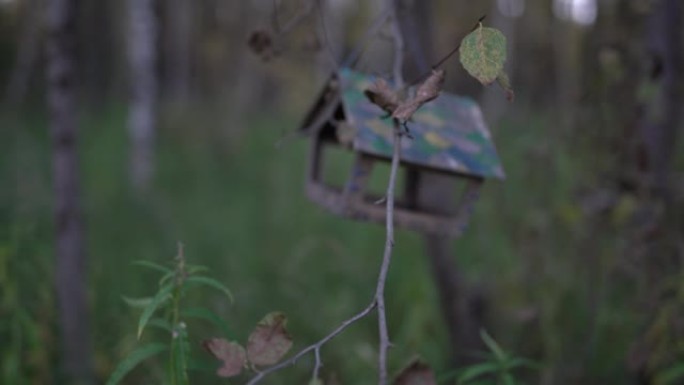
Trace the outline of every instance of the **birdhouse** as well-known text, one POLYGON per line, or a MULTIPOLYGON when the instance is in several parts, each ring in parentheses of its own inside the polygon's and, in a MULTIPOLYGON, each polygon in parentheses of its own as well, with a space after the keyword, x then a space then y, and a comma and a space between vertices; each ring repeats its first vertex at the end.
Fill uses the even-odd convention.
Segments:
MULTIPOLYGON (((411 136, 403 138, 400 165, 403 175, 403 186, 396 185, 394 220, 396 226, 428 234, 452 236, 459 236, 468 223, 472 206, 485 179, 504 179, 504 173, 479 107, 470 99, 443 92, 438 98, 422 106, 413 116, 408 125, 411 136), (463 188, 454 197, 456 210, 442 210, 422 205, 418 198, 422 174, 437 173, 456 179, 463 188)), ((391 162, 394 129, 392 120, 380 108, 369 101, 363 93, 375 82, 375 77, 344 68, 331 77, 308 114, 300 130, 310 138, 310 150, 306 184, 306 192, 310 199, 335 214, 353 219, 385 223, 385 206, 380 203, 384 195, 369 192, 369 178, 380 162, 391 162), (351 168, 346 171, 346 180, 335 186, 326 179, 329 153, 336 148, 352 152, 351 168)))

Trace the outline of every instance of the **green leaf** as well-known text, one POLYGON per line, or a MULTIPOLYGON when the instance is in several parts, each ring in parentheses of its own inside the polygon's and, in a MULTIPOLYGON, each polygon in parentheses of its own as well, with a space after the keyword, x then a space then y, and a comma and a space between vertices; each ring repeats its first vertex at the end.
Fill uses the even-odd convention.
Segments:
POLYGON ((132 262, 135 265, 144 267, 164 273, 174 272, 173 271, 172 269, 156 263, 144 260, 141 260, 132 262))
POLYGON ((680 363, 673 366, 662 371, 656 375, 656 379, 655 383, 660 384, 667 385, 681 383, 681 380, 684 379, 684 363, 680 363))
POLYGON ((170 280, 177 275, 175 271, 170 271, 162 276, 159 281, 159 286, 162 286, 167 283, 166 282, 170 280))
POLYGON ((229 299, 231 303, 234 301, 233 296, 230 290, 218 281, 214 279, 208 277, 200 276, 192 276, 187 278, 185 282, 189 284, 195 284, 207 286, 218 290, 224 293, 229 299))
POLYGON ((137 337, 139 340, 147 323, 159 306, 163 304, 167 300, 171 297, 171 292, 173 288, 170 284, 162 287, 155 296, 147 307, 143 311, 139 320, 137 335, 137 337))
POLYGON ((135 308, 143 308, 147 306, 152 302, 153 298, 153 297, 134 298, 122 296, 122 300, 129 306, 135 308))
POLYGON ((173 333, 173 329, 170 322, 165 319, 161 318, 151 318, 147 323, 146 327, 155 327, 159 329, 163 330, 171 334, 173 333))
POLYGON ((493 28, 485 27, 480 24, 477 28, 466 36, 462 41, 459 49, 460 57, 460 61, 469 74, 477 79, 484 85, 488 85, 495 81, 502 71, 504 63, 506 59, 506 37, 498 30, 493 28))
POLYGON ((541 366, 536 362, 528 359, 522 358, 514 358, 506 362, 506 368, 509 369, 514 369, 522 367, 526 367, 532 369, 539 369, 541 366))
POLYGON ((166 350, 167 348, 166 344, 156 343, 150 343, 152 344, 145 345, 134 350, 126 359, 121 362, 110 376, 105 385, 114 385, 119 383, 126 375, 143 361, 166 350))
POLYGON ((185 318, 192 318, 204 320, 209 322, 222 331, 225 337, 233 338, 234 334, 227 325, 225 321, 215 313, 207 309, 198 307, 194 308, 185 309, 181 310, 181 316, 185 318))
POLYGON ((502 70, 499 74, 496 79, 501 88, 505 91, 507 100, 512 101, 513 101, 515 95, 510 83, 510 81, 506 73, 502 70))
POLYGON ((503 384, 506 385, 516 385, 516 382, 513 377, 510 373, 503 373, 502 378, 503 384))
POLYGON ((506 361, 508 357, 501 347, 497 343, 484 329, 480 331, 480 335, 483 341, 494 354, 499 361, 502 362, 506 361))
POLYGON ((192 265, 188 264, 190 265, 186 265, 187 273, 191 275, 210 271, 209 270, 209 268, 205 266, 201 265, 192 265))
POLYGON ((458 378, 458 383, 461 384, 466 383, 482 375, 489 373, 493 373, 499 370, 499 364, 492 362, 488 362, 480 364, 472 365, 465 368, 461 373, 458 378))

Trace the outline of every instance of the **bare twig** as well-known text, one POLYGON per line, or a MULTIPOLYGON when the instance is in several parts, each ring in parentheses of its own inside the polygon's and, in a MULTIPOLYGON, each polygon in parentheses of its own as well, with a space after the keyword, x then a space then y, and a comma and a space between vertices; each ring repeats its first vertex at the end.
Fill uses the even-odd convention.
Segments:
POLYGON ((249 381, 247 385, 253 385, 257 383, 267 375, 284 368, 295 364, 303 356, 313 351, 318 358, 314 368, 314 374, 317 374, 322 365, 320 359, 319 353, 322 346, 331 340, 351 325, 370 314, 376 307, 376 302, 374 298, 369 305, 361 311, 343 322, 335 329, 333 331, 317 342, 303 349, 289 359, 259 372, 249 381))
MULTIPOLYGON (((280 22, 274 20, 274 24, 275 32, 283 36, 291 31, 298 25, 308 16, 311 14, 314 9, 315 4, 317 0, 313 0, 308 2, 306 6, 299 9, 297 13, 290 18, 281 28, 280 22)), ((277 7, 273 8, 277 10, 277 7)), ((275 17, 277 18, 277 14, 275 17)))
POLYGON ((360 41, 349 55, 345 59, 343 63, 343 67, 355 67, 358 61, 374 36, 378 34, 390 15, 392 7, 386 7, 376 18, 371 25, 366 31, 360 41))
POLYGON ((403 73, 404 40, 402 35, 398 17, 397 6, 398 0, 386 0, 389 2, 390 12, 392 20, 392 33, 394 48, 393 74, 394 84, 397 89, 400 89, 404 86, 403 73))
MULTIPOLYGON (((374 298, 363 310, 341 323, 337 328, 317 342, 304 348, 287 360, 259 372, 249 381, 248 385, 255 385, 267 375, 295 364, 300 358, 309 353, 314 352, 315 362, 312 374, 313 378, 318 378, 322 362, 320 355, 320 351, 323 346, 350 326, 370 314, 376 308, 378 315, 379 343, 378 368, 378 385, 386 385, 388 381, 387 360, 387 354, 391 344, 388 332, 384 293, 394 245, 394 192, 401 155, 401 141, 404 134, 400 127, 399 119, 393 119, 394 129, 394 136, 392 161, 386 196, 386 238, 383 256, 378 276, 374 298)), ((403 87, 403 57, 404 43, 396 14, 396 5, 395 0, 388 0, 388 9, 393 19, 392 30, 395 49, 395 54, 393 67, 394 83, 397 89, 403 87)))
POLYGON ((335 72, 339 71, 339 66, 335 55, 333 51, 331 46, 331 42, 326 24, 324 12, 322 4, 321 4, 323 0, 314 0, 313 2, 317 10, 321 27, 321 32, 323 39, 323 43, 328 56, 331 63, 335 72))

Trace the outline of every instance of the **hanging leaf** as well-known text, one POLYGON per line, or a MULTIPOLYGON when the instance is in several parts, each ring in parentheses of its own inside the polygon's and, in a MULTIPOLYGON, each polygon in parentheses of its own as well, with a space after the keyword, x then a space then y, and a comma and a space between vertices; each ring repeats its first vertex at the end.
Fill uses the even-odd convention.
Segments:
POLYGON ((431 75, 418 87, 414 97, 400 104, 393 112, 392 117, 404 122, 408 121, 419 108, 426 103, 433 100, 438 97, 444 82, 445 74, 445 70, 433 69, 431 75))
POLYGON ((513 101, 514 97, 514 92, 510 84, 510 81, 508 77, 504 71, 502 70, 497 78, 497 82, 505 92, 506 93, 506 97, 508 101, 513 101))
POLYGON ((223 364, 217 371, 217 375, 221 377, 226 378, 238 375, 246 365, 246 353, 244 348, 236 342, 231 342, 221 338, 212 338, 201 342, 204 348, 223 364))
POLYGON ((383 78, 378 78, 364 93, 371 103, 375 104, 389 114, 390 114, 400 105, 400 98, 397 92, 393 90, 387 82, 383 78))
POLYGON ((399 374, 393 382, 393 385, 435 385, 437 384, 434 373, 428 364, 425 363, 418 359, 413 359, 399 374))
POLYGON ((493 28, 485 27, 480 23, 478 27, 463 39, 459 50, 460 56, 460 61, 469 74, 477 79, 484 85, 489 85, 499 77, 503 70, 503 66, 506 59, 506 37, 498 30, 493 28))
POLYGON ((247 345, 247 355, 249 360, 253 365, 260 366, 266 366, 275 364, 288 352, 292 345, 292 339, 286 329, 287 317, 282 312, 272 312, 265 316, 257 325, 255 329, 249 337, 247 345))

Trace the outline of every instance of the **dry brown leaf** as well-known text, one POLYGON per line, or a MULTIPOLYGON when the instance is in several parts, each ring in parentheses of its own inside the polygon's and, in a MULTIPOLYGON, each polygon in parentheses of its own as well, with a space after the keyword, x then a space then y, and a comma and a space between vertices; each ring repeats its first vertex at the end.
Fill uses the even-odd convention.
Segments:
POLYGON ((395 109, 399 106, 400 100, 397 94, 384 79, 378 78, 370 88, 363 92, 370 101, 378 106, 389 114, 393 113, 395 109))
POLYGON ((247 344, 247 355, 249 360, 253 365, 260 366, 266 366, 275 364, 288 352, 292 345, 292 339, 286 329, 287 317, 282 312, 272 312, 265 316, 257 325, 255 329, 249 337, 247 344))
POLYGON ((218 376, 226 378, 239 375, 246 364, 246 353, 244 348, 236 342, 230 342, 221 338, 212 338, 202 342, 203 347, 217 359, 224 364, 216 371, 218 376))
POLYGON ((433 69, 431 74, 417 89, 415 96, 400 104, 392 113, 392 117, 404 122, 408 121, 419 108, 426 103, 433 100, 438 97, 444 82, 445 74, 444 70, 438 69, 433 69))

